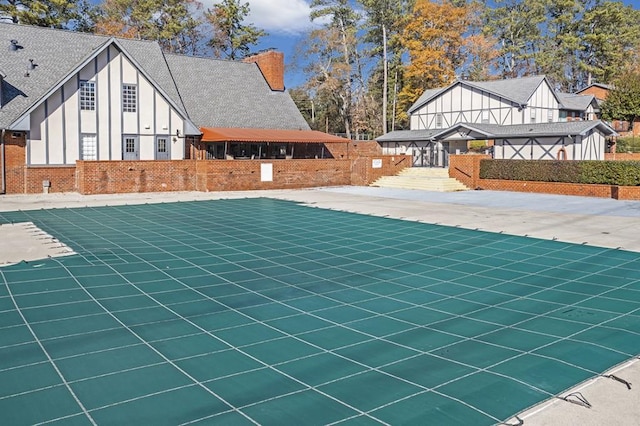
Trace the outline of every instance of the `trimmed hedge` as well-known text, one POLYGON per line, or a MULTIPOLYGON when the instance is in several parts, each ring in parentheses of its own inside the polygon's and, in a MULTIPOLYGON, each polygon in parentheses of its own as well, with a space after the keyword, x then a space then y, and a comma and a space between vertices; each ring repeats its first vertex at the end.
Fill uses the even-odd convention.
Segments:
POLYGON ((640 161, 568 161, 534 160, 496 160, 486 159, 480 161, 480 178, 485 179, 518 180, 523 181, 560 182, 582 184, 602 184, 624 186, 640 186, 640 161))

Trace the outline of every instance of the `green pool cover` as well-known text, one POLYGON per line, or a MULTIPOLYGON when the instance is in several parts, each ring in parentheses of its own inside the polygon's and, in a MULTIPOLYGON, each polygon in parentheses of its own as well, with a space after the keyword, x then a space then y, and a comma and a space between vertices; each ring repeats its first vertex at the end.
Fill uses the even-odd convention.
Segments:
POLYGON ((262 424, 441 424, 488 425, 498 423, 640 354, 640 257, 638 253, 462 229, 308 207, 292 202, 258 198, 249 199, 0 213, 0 223, 30 221, 73 248, 77 255, 0 267, 0 424, 262 424))

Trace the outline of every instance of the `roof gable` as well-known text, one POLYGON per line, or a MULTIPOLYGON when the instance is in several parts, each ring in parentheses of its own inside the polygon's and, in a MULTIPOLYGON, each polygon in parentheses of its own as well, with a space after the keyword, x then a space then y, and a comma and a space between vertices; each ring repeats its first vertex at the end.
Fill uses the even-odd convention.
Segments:
POLYGON ((521 106, 525 106, 541 84, 547 84, 551 92, 555 94, 548 81, 545 76, 534 76, 509 79, 497 80, 478 82, 463 80, 458 80, 446 87, 442 88, 426 90, 420 97, 411 107, 408 112, 411 114, 435 98, 459 85, 491 94, 509 101, 521 106))
POLYGON ((530 77, 525 77, 509 79, 480 82, 467 82, 468 85, 513 101, 521 105, 526 105, 535 92, 543 83, 548 85, 551 90, 551 88, 545 76, 534 76, 530 77))
MULTIPOLYGON (((167 68, 157 66, 158 61, 163 55, 157 43, 142 41, 135 41, 36 27, 11 24, 0 24, 0 44, 5 37, 18 40, 19 50, 2 56, 2 65, 12 67, 7 82, 10 90, 3 91, 3 113, 0 119, 0 127, 10 127, 32 111, 89 63, 111 46, 115 46, 177 111, 187 118, 183 106, 176 101, 179 97, 167 68), (37 68, 31 71, 21 71, 15 64, 25 62, 26 58, 32 59, 37 68), (125 45, 147 64, 145 68, 128 50, 125 45), (165 85, 158 84, 155 77, 161 76, 165 85), (170 95, 164 88, 169 88, 170 95), (153 75, 146 71, 151 70, 153 75)), ((189 122, 190 134, 199 134, 199 129, 189 122)))

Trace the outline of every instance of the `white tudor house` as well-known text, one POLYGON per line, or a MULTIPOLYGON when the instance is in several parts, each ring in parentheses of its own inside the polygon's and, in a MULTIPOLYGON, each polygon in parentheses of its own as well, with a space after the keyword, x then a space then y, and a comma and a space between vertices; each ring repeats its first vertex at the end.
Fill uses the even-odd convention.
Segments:
MULTIPOLYGON (((126 161, 204 159, 233 159, 245 153, 252 158, 291 158, 294 154, 300 156, 310 152, 324 154, 318 147, 327 142, 349 142, 344 139, 311 130, 284 86, 284 58, 280 52, 266 51, 242 61, 217 60, 164 53, 157 42, 125 39, 0 22, 0 175, 2 186, 0 192, 30 192, 29 186, 56 175, 55 170, 74 169, 77 161, 126 161), (217 136, 211 140, 205 140, 210 133, 217 136)), ((64 183, 66 190, 73 187, 73 183, 64 183)))
POLYGON ((481 82, 459 80, 444 88, 426 90, 409 110, 411 130, 394 131, 377 138, 385 154, 412 154, 414 166, 448 166, 448 154, 465 153, 469 140, 482 140, 493 146, 493 156, 497 159, 566 159, 581 160, 604 159, 606 137, 615 135, 615 131, 605 123, 598 119, 599 109, 595 96, 557 93, 544 76, 481 82))

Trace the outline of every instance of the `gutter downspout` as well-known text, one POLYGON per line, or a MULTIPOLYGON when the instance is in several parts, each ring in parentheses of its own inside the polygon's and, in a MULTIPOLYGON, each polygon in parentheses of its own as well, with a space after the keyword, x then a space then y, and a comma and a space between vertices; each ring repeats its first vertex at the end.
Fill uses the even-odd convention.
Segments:
POLYGON ((5 144, 4 139, 5 133, 5 129, 2 129, 0 133, 0 177, 1 183, 0 194, 6 194, 6 178, 5 155, 5 144))

